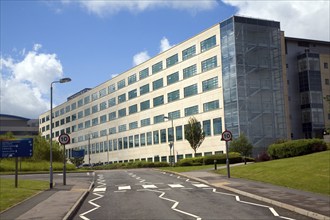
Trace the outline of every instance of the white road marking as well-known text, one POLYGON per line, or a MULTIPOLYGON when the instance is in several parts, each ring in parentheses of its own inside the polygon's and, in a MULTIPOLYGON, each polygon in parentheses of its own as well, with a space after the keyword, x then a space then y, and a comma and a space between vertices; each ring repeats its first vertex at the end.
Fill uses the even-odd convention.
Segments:
POLYGON ((210 188, 208 185, 204 184, 191 184, 199 188, 210 188))
POLYGON ((131 190, 131 186, 120 186, 119 185, 118 190, 131 190))
POLYGON ((152 189, 159 188, 157 186, 153 185, 143 185, 141 186, 145 189, 152 189))
POLYGON ((183 188, 184 186, 180 184, 168 184, 168 186, 170 186, 172 188, 183 188))
POLYGON ((98 188, 94 188, 93 192, 105 192, 106 191, 106 187, 101 188, 97 187, 98 188))

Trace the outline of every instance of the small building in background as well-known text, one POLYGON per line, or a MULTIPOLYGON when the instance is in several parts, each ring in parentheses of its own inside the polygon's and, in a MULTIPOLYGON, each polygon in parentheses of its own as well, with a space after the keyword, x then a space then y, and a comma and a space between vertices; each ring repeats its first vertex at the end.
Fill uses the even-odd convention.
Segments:
POLYGON ((38 119, 30 119, 18 116, 4 114, 0 114, 0 134, 2 135, 7 133, 8 132, 12 132, 14 136, 31 136, 38 135, 39 129, 39 123, 38 119))

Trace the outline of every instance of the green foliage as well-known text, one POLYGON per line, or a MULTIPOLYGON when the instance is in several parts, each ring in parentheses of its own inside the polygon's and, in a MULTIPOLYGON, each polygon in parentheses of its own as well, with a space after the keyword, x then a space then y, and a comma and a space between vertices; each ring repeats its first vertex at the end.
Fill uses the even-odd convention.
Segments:
POLYGON ((73 158, 69 158, 70 162, 76 166, 77 167, 78 167, 84 163, 84 157, 77 158, 71 157, 73 158))
POLYGON ((253 145, 248 141, 247 137, 243 134, 241 134, 238 138, 234 139, 230 142, 230 146, 229 151, 232 152, 237 152, 244 156, 251 156, 252 152, 253 145))
MULTIPOLYGON (((28 172, 43 171, 48 172, 50 167, 50 162, 48 161, 32 161, 24 160, 20 162, 18 162, 18 171, 21 172, 28 172)), ((14 172, 15 170, 15 158, 9 158, 7 159, 2 159, 0 165, 0 172, 14 172)), ((62 171, 63 169, 63 162, 53 162, 53 170, 56 171, 62 171)), ((67 164, 66 167, 67 171, 76 169, 74 165, 72 164, 67 164)))
MULTIPOLYGON (((39 135, 34 137, 33 144, 33 156, 30 160, 34 161, 50 160, 50 142, 44 138, 39 134, 39 135)), ((58 142, 54 141, 53 140, 52 147, 52 160, 60 162, 63 161, 64 157, 63 149, 59 144, 58 142)))
POLYGON ((148 168, 163 167, 167 167, 170 165, 166 162, 154 162, 138 161, 134 161, 136 162, 120 163, 116 163, 93 167, 93 169, 98 170, 104 170, 119 169, 123 169, 140 168, 148 168))
POLYGON ((189 143, 192 149, 194 150, 195 154, 196 154, 197 149, 200 147, 203 142, 205 138, 205 134, 202 128, 200 123, 196 118, 192 117, 188 120, 188 124, 185 127, 185 138, 189 143))
MULTIPOLYGON (((219 164, 225 164, 226 162, 226 154, 216 154, 218 155, 213 155, 201 157, 189 158, 181 159, 177 164, 177 166, 194 166, 207 165, 214 164, 214 160, 216 160, 216 163, 219 164)), ((229 161, 231 164, 238 163, 242 162, 243 161, 242 157, 239 153, 235 152, 230 152, 229 155, 229 161)), ((251 158, 247 158, 247 161, 253 161, 253 159, 251 158)))
POLYGON ((319 139, 299 139, 301 140, 296 140, 288 141, 283 143, 275 144, 270 145, 267 151, 268 155, 269 154, 272 159, 277 159, 286 158, 304 155, 327 150, 327 146, 325 142, 323 140, 319 139))
POLYGON ((0 140, 14 140, 15 138, 12 132, 8 132, 2 135, 0 135, 0 140))

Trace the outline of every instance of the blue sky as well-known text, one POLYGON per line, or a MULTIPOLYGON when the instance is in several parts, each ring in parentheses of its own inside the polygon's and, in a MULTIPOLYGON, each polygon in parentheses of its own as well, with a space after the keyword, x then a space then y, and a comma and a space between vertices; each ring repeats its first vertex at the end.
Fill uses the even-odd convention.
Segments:
POLYGON ((31 118, 36 118, 42 113, 49 110, 49 91, 50 83, 62 77, 72 77, 72 82, 65 84, 57 84, 54 88, 54 105, 64 102, 67 97, 85 88, 92 88, 131 68, 138 63, 156 55, 161 51, 165 50, 236 14, 280 21, 286 36, 329 41, 329 1, 273 1, 189 0, 181 1, 177 0, 119 1, 66 0, 60 1, 17 1, 1 0, 1 108, 1 114, 11 114, 31 118))

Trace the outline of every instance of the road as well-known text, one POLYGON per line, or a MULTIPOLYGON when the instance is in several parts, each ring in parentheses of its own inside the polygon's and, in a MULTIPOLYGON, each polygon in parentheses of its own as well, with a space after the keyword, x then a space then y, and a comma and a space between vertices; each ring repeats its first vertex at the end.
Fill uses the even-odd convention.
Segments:
POLYGON ((96 173, 95 187, 86 199, 74 218, 75 220, 102 219, 172 219, 260 219, 309 219, 293 212, 270 206, 259 201, 236 195, 224 190, 169 173, 150 169, 136 169, 128 170, 100 171, 96 173))

